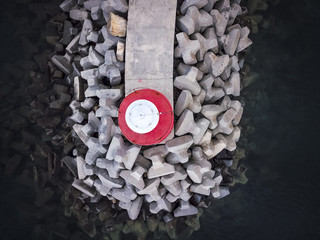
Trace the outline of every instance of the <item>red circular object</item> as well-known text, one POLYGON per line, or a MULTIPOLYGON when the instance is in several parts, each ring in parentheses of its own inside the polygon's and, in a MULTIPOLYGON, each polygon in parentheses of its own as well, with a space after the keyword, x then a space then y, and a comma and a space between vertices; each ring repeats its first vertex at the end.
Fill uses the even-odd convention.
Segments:
POLYGON ((165 139, 169 134, 173 128, 174 120, 174 116, 172 107, 168 99, 161 93, 155 90, 149 89, 145 89, 141 90, 137 90, 128 95, 121 103, 119 109, 118 120, 119 126, 124 136, 131 142, 138 145, 151 145, 159 143, 165 139), (155 128, 151 131, 146 133, 141 134, 134 131, 130 129, 126 121, 125 114, 126 116, 126 111, 130 104, 138 100, 147 100, 153 103, 157 107, 159 114, 159 121, 155 128))

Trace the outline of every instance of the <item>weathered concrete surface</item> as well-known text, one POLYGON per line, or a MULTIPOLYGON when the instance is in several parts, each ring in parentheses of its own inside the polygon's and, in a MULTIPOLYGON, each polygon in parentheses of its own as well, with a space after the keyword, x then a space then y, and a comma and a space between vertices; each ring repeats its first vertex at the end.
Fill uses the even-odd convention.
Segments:
MULTIPOLYGON (((176 10, 177 0, 129 0, 129 6, 127 32, 125 62, 125 90, 126 96, 135 89, 148 88, 159 91, 167 97, 173 108, 173 57, 176 10)), ((174 136, 172 131, 166 139, 170 139, 174 136)))

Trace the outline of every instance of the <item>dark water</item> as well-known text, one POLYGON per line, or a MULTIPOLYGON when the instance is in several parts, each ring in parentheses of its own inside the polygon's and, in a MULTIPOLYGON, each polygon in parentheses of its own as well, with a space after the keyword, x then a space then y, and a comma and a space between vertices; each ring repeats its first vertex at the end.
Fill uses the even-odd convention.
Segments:
MULTIPOLYGON (((302 1, 283 0, 275 7, 270 7, 266 15, 275 17, 275 28, 260 31, 258 35, 251 36, 255 43, 251 48, 252 59, 250 59, 252 70, 260 74, 256 82, 244 90, 243 95, 247 98, 245 116, 251 129, 255 129, 254 133, 248 136, 248 146, 249 152, 243 164, 248 168, 246 174, 249 180, 247 184, 234 187, 230 196, 214 203, 212 207, 206 210, 201 220, 201 229, 193 235, 191 239, 307 239, 320 239, 320 181, 319 177, 320 163, 320 133, 319 129, 320 117, 320 102, 319 98, 320 82, 319 72, 320 68, 319 54, 320 46, 319 40, 320 34, 320 2, 316 0, 302 1)), ((17 181, 7 176, 0 176, 0 183, 0 239, 30 239, 35 222, 22 222, 18 217, 20 209, 16 207, 18 200, 24 199, 28 201, 33 198, 32 191, 17 181)), ((1 6, 1 64, 14 61, 19 55, 19 50, 28 51, 15 36, 13 28, 19 24, 24 24, 24 9, 16 8, 20 5, 9 2, 1 6), (10 24, 13 15, 20 21, 10 24)), ((7 83, 8 79, 1 79, 1 87, 18 83, 7 83)), ((35 37, 41 38, 41 33, 35 32, 35 37)), ((14 105, 19 105, 18 100, 14 105)))

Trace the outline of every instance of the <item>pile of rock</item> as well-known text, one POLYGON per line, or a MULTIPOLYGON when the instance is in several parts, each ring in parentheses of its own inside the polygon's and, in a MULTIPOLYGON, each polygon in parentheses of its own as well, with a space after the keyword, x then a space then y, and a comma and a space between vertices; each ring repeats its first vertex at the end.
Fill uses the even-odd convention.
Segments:
POLYGON ((117 122, 119 104, 124 95, 123 75, 124 69, 124 51, 125 47, 127 0, 92 0, 84 1, 66 0, 59 6, 70 15, 64 22, 62 43, 65 47, 64 55, 58 54, 51 57, 52 63, 66 75, 67 83, 74 87, 70 89, 62 85, 56 85, 54 89, 58 94, 57 100, 51 102, 52 108, 62 109, 71 101, 69 105, 73 112, 68 121, 73 129, 71 133, 74 140, 74 148, 71 156, 64 157, 63 161, 74 176, 73 187, 82 192, 81 200, 95 203, 104 197, 116 204, 116 208, 127 210, 130 219, 137 219, 142 207, 152 214, 156 214, 162 211, 167 213, 161 215, 166 223, 177 217, 198 214, 198 207, 207 206, 206 201, 207 197, 221 198, 229 194, 228 186, 223 183, 223 174, 230 165, 227 160, 223 166, 215 164, 214 158, 223 151, 234 151, 240 136, 239 124, 243 110, 241 103, 235 98, 240 96, 240 72, 243 62, 241 52, 252 43, 248 38, 249 30, 235 23, 236 17, 242 13, 239 1, 218 0, 185 0, 180 7, 181 14, 177 18, 177 26, 182 32, 176 33, 177 45, 175 49, 176 69, 179 74, 174 80, 175 91, 180 93, 175 102, 175 114, 178 119, 175 126, 175 137, 164 144, 148 148, 132 144, 122 137, 117 122))

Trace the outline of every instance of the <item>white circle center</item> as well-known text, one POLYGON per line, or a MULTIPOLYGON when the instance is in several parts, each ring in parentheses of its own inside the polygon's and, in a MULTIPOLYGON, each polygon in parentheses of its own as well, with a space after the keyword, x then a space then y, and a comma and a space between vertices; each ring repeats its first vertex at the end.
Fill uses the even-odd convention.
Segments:
POLYGON ((159 121, 159 112, 157 108, 152 102, 147 100, 141 99, 142 100, 137 100, 131 103, 128 107, 125 114, 125 119, 128 126, 132 131, 139 133, 147 133, 153 130, 157 125, 159 121))

